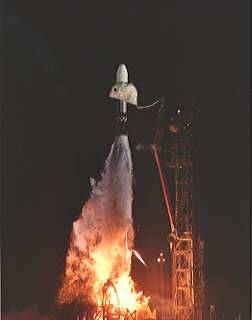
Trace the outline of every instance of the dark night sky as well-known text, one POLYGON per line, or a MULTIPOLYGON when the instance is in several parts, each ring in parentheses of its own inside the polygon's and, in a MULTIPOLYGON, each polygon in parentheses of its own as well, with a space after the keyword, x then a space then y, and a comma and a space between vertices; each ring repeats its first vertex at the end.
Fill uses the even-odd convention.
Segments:
MULTIPOLYGON (((2 308, 6 311, 14 308, 23 309, 36 304, 44 311, 53 309, 71 226, 89 192, 88 176, 97 176, 113 139, 112 109, 107 106, 107 94, 114 81, 116 68, 119 63, 125 63, 128 67, 131 81, 138 87, 141 104, 148 103, 164 95, 169 101, 188 101, 192 95, 201 109, 199 162, 201 167, 201 206, 202 236, 206 243, 206 270, 208 303, 216 303, 218 312, 231 316, 240 309, 243 319, 249 319, 249 236, 250 232, 249 199, 249 1, 239 2, 233 0, 213 1, 186 0, 174 1, 94 1, 74 0, 14 1, 5 2, 5 32, 3 122, 3 195, 2 258, 2 308)), ((134 212, 136 219, 136 244, 148 258, 148 251, 156 255, 164 245, 168 226, 153 162, 148 153, 133 153, 136 178, 134 212)), ((131 127, 140 127, 145 119, 136 119, 132 116, 131 127)))

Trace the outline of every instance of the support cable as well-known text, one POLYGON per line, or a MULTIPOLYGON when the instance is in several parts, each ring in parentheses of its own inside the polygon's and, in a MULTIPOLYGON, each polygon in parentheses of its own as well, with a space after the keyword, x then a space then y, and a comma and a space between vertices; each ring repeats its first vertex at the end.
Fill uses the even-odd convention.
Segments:
POLYGON ((157 166, 161 184, 163 194, 167 211, 172 233, 176 230, 175 229, 173 222, 171 211, 171 207, 167 193, 167 189, 165 183, 163 175, 159 158, 156 146, 152 144, 151 147, 154 155, 155 161, 157 166))

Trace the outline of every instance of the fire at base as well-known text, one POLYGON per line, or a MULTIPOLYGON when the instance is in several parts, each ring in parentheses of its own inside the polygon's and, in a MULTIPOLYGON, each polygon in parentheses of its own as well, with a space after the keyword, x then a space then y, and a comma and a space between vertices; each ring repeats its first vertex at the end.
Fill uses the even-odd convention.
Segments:
POLYGON ((82 305, 93 319, 107 319, 114 315, 118 318, 149 319, 155 319, 155 312, 151 312, 148 306, 150 300, 141 292, 137 292, 135 285, 130 275, 134 236, 132 214, 132 159, 127 135, 118 135, 115 139, 105 164, 101 180, 93 185, 90 198, 83 207, 81 215, 73 225, 70 247, 66 259, 66 266, 61 288, 58 295, 58 300, 60 304, 77 302, 82 305))

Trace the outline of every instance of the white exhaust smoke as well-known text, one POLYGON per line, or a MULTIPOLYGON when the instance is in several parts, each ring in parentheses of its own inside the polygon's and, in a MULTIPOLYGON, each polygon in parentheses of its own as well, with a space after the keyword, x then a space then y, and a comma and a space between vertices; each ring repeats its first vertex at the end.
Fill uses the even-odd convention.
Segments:
POLYGON ((97 183, 92 183, 92 190, 90 198, 83 207, 80 217, 73 225, 72 238, 66 261, 66 269, 62 286, 59 293, 59 302, 63 303, 77 300, 97 304, 97 299, 105 282, 109 279, 115 279, 120 275, 125 274, 129 275, 131 267, 131 250, 133 245, 132 208, 132 161, 128 138, 125 134, 115 137, 115 138, 109 154, 106 160, 101 180, 97 183))

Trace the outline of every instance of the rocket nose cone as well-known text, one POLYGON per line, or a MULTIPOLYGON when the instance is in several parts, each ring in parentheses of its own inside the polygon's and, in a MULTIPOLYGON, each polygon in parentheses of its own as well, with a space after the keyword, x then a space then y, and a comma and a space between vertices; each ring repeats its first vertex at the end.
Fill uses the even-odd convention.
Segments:
POLYGON ((128 72, 126 66, 124 64, 120 64, 118 67, 116 75, 116 83, 128 83, 128 72))

